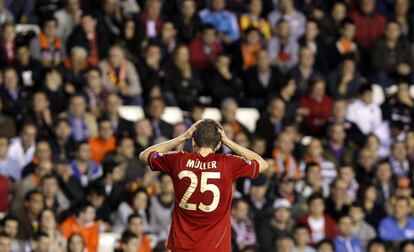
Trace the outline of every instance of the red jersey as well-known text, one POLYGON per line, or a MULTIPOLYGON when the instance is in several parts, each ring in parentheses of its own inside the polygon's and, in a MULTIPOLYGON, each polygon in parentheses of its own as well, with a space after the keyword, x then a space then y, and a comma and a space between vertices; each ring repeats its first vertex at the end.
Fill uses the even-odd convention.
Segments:
POLYGON ((197 152, 193 153, 183 152, 172 152, 164 153, 152 152, 148 157, 148 163, 153 170, 163 172, 171 176, 173 183, 175 194, 175 198, 173 214, 170 232, 167 247, 174 252, 189 252, 193 251, 202 252, 210 252, 214 251, 227 252, 231 252, 231 235, 230 212, 232 197, 232 185, 235 180, 241 177, 256 178, 259 172, 259 165, 257 161, 253 160, 247 160, 240 157, 228 154, 218 154, 212 153, 204 157, 197 152))

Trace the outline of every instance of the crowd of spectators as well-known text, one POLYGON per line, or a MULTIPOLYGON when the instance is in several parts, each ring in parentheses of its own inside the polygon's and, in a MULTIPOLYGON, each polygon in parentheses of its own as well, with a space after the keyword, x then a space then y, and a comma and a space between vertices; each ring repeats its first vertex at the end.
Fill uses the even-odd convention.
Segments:
MULTIPOLYGON (((414 0, 90 0, 0 0, 0 214, 0 252, 98 252, 99 237, 106 232, 118 233, 117 250, 140 252, 165 251, 174 200, 172 181, 167 175, 153 172, 137 159, 138 153, 150 145, 182 134, 192 123, 201 118, 205 107, 218 107, 221 112, 223 129, 230 138, 266 158, 271 168, 254 180, 245 179, 235 182, 231 212, 233 252, 405 252, 414 251, 414 100, 409 90, 414 81, 414 0), (257 108, 261 113, 253 133, 235 118, 238 107, 257 108), (185 121, 172 125, 160 119, 166 106, 177 106, 186 112, 185 121), (146 117, 134 122, 122 118, 118 112, 121 105, 142 106, 146 117), (373 83, 385 90, 385 101, 381 104, 373 102, 373 83), (36 24, 41 30, 30 29, 36 24)), ((176 149, 191 151, 191 142, 176 149)), ((224 147, 219 151, 229 153, 229 149, 224 147)))

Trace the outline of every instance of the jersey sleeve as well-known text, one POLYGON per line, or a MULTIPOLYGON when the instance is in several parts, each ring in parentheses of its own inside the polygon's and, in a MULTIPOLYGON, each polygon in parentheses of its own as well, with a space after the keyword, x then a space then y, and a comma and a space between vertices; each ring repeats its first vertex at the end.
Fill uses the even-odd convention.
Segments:
POLYGON ((167 174, 171 175, 175 163, 178 158, 178 156, 180 152, 169 152, 163 153, 154 151, 149 154, 148 159, 147 161, 150 167, 153 171, 160 171, 167 174))
POLYGON ((233 180, 243 177, 247 178, 254 179, 258 176, 259 172, 259 163, 255 160, 248 160, 244 158, 237 156, 228 154, 227 157, 229 163, 232 171, 233 176, 233 180))

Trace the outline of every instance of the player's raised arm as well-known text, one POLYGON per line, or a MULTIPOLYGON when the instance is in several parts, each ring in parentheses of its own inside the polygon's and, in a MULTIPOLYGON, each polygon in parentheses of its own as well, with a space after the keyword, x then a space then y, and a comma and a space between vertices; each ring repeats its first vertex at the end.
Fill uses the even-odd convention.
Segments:
POLYGON ((139 154, 139 158, 146 164, 147 164, 148 157, 151 152, 165 152, 173 150, 174 148, 188 140, 191 139, 193 134, 196 129, 197 125, 203 120, 200 120, 195 123, 183 134, 173 139, 151 146, 146 149, 139 154))
POLYGON ((221 138, 222 144, 223 144, 230 148, 233 152, 242 157, 249 160, 256 160, 259 164, 259 172, 263 172, 264 171, 268 168, 268 164, 261 156, 254 152, 236 143, 227 137, 223 129, 219 129, 220 135, 221 133, 221 138))

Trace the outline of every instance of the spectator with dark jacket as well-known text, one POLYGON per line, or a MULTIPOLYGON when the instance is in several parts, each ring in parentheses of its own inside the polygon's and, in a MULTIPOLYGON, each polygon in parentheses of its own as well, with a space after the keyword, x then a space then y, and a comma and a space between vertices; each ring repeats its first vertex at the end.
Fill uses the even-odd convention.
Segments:
POLYGON ((201 25, 201 20, 197 12, 197 4, 195 0, 184 0, 181 1, 179 13, 174 17, 173 21, 175 25, 178 32, 178 36, 181 41, 188 43, 194 38, 201 29, 202 23, 201 25))

